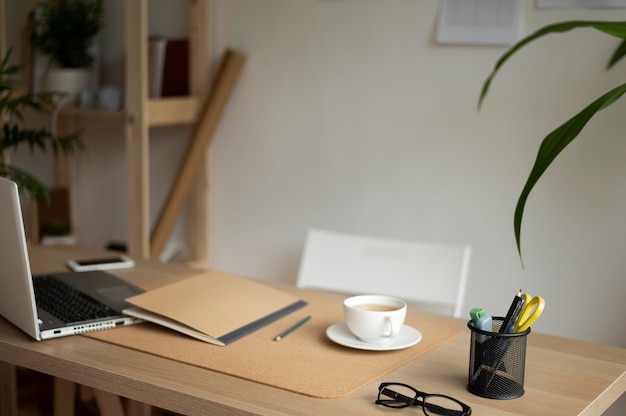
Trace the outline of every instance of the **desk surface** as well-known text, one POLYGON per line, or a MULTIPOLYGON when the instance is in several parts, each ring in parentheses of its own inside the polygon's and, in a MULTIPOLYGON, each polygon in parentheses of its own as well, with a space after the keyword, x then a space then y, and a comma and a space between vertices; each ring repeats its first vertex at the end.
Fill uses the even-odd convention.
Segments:
MULTIPOLYGON (((316 399, 215 372, 198 368, 81 336, 75 336, 40 342, 35 341, 0 317, 0 360, 56 376, 180 413, 192 415, 220 414, 279 415, 308 415, 335 414, 339 415, 388 414, 389 410, 373 405, 379 381, 395 381, 407 383, 427 392, 450 395, 469 404, 476 415, 599 415, 626 391, 626 350, 535 333, 529 335, 526 366, 525 396, 514 400, 489 400, 472 395, 466 389, 469 353, 469 331, 386 376, 346 397, 335 399, 316 399)), ((119 276, 146 288, 172 276, 190 273, 192 269, 183 266, 139 261, 134 270, 114 272, 119 276)), ((99 252, 83 248, 35 248, 30 249, 33 273, 64 270, 64 261, 71 257, 90 257, 99 252)), ((465 325, 465 321, 457 321, 459 325, 465 325)), ((324 297, 334 295, 319 293, 324 297)))

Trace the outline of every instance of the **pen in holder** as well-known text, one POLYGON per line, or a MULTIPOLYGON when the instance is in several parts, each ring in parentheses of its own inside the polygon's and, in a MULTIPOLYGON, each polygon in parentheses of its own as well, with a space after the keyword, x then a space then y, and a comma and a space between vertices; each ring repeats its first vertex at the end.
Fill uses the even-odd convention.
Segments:
POLYGON ((491 332, 478 329, 469 321, 468 326, 471 331, 471 337, 468 382, 467 389, 474 394, 487 398, 498 399, 512 399, 524 395, 524 379, 527 335, 530 333, 530 329, 517 333, 502 333, 498 332, 505 318, 500 317, 493 317, 492 322, 493 327, 491 332))

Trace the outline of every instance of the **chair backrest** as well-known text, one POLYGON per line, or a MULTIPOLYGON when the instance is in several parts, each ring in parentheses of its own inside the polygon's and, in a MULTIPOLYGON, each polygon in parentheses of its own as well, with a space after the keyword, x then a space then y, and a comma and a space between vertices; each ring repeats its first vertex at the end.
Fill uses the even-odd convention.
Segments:
POLYGON ((411 304, 420 306, 439 305, 439 310, 460 318, 465 295, 471 252, 470 245, 451 245, 395 240, 313 229, 308 231, 298 277, 297 286, 333 291, 348 294, 384 294, 398 297, 411 304), (442 311, 441 304, 447 309, 442 311))

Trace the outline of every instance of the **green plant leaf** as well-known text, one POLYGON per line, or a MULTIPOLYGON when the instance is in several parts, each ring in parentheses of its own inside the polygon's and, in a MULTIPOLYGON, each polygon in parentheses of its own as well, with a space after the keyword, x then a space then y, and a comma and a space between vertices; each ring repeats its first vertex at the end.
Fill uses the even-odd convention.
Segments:
POLYGON ((604 94, 586 107, 572 118, 545 137, 539 149, 534 165, 518 200, 515 211, 514 222, 515 237, 520 260, 522 257, 520 239, 522 218, 525 206, 529 195, 534 186, 542 175, 563 149, 575 139, 590 119, 599 111, 609 106, 619 99, 626 91, 626 83, 625 83, 604 94))
POLYGON ((626 39, 626 22, 586 21, 567 21, 546 26, 540 29, 516 43, 497 61, 492 72, 483 84, 478 103, 479 110, 489 90, 492 81, 495 76, 504 63, 510 59, 517 51, 529 43, 539 38, 550 34, 566 32, 578 28, 590 27, 609 35, 623 39, 626 39))
POLYGON ((45 152, 50 149, 56 157, 60 154, 71 154, 78 150, 83 148, 80 131, 70 135, 56 136, 50 131, 43 128, 37 129, 24 127, 25 120, 22 112, 26 110, 45 111, 54 108, 55 101, 60 94, 52 92, 33 94, 23 93, 17 89, 20 83, 14 77, 24 70, 24 65, 9 65, 10 49, 0 60, 0 176, 5 176, 15 181, 22 191, 28 191, 34 199, 41 194, 49 204, 50 196, 46 187, 38 180, 27 172, 9 164, 5 157, 10 154, 6 150, 16 149, 21 145, 27 145, 31 152, 38 151, 45 152))
POLYGON ((610 69, 622 59, 626 54, 626 40, 623 40, 615 51, 610 60, 607 66, 607 69, 610 69))
POLYGON ((50 0, 40 3, 37 13, 30 13, 27 29, 29 38, 36 49, 49 56, 52 62, 58 66, 66 68, 80 68, 92 66, 94 59, 93 52, 89 49, 94 38, 102 28, 104 23, 102 19, 104 0, 50 0))

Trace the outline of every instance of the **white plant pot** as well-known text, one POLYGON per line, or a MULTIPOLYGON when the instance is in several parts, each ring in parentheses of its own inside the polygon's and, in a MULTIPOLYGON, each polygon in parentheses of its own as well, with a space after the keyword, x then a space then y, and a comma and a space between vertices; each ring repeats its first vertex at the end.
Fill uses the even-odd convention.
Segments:
POLYGON ((46 75, 46 91, 54 91, 63 92, 68 95, 63 99, 66 101, 76 101, 79 95, 81 90, 89 85, 90 77, 90 72, 88 69, 72 68, 49 68, 46 75))

